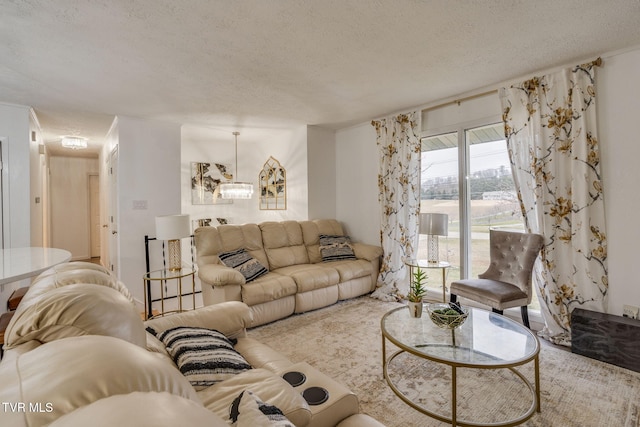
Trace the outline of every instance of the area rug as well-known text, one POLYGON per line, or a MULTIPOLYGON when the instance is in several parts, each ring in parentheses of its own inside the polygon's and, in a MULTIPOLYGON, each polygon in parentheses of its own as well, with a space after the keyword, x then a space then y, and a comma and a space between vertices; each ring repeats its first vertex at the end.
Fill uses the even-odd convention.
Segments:
MULTIPOLYGON (((394 302, 385 302, 365 296, 341 302, 331 306, 248 330, 248 335, 287 355, 294 362, 305 361, 348 387, 359 396, 361 410, 388 426, 441 426, 448 425, 425 415, 410 407, 393 393, 383 377, 380 321, 384 313, 402 304, 394 302)), ((541 390, 541 411, 521 425, 540 427, 598 427, 607 426, 640 427, 640 374, 575 354, 541 341, 540 366, 541 390)), ((531 394, 508 370, 494 370, 458 369, 458 417, 475 422, 490 423, 516 417, 530 406, 531 394)), ((394 382, 414 400, 432 410, 450 416, 450 368, 403 354, 395 359, 391 368, 394 382)), ((520 370, 533 381, 533 367, 531 363, 520 370)), ((393 345, 387 345, 387 355, 394 349, 393 345)))

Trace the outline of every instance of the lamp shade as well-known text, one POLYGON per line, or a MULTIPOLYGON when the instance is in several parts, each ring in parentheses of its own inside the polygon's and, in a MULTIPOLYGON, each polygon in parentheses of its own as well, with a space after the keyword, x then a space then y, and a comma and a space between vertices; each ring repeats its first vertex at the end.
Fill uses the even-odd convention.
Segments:
POLYGON ((431 235, 448 236, 448 215, 439 213, 420 213, 419 233, 422 234, 431 235))
POLYGON ((156 216, 156 238, 160 240, 177 240, 191 235, 189 215, 165 215, 165 216, 156 216))

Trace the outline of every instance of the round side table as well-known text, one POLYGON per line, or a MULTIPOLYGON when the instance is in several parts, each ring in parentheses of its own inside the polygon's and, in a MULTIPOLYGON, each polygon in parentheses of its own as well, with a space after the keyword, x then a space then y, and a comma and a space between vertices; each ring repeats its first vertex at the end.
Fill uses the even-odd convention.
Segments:
POLYGON ((195 276, 196 270, 192 267, 184 267, 178 270, 173 270, 165 269, 152 271, 144 274, 143 279, 145 310, 145 320, 154 316, 152 306, 154 302, 160 302, 161 306, 161 311, 158 315, 162 315, 173 312, 179 312, 184 311, 182 302, 183 294, 183 279, 191 278, 192 309, 196 308, 195 295, 195 276), (167 296, 165 290, 166 282, 175 279, 178 293, 174 296, 167 296), (165 312, 165 300, 178 297, 178 309, 165 312), (152 299, 151 288, 152 284, 160 284, 160 298, 152 299))
POLYGON ((440 269, 442 272, 442 302, 446 302, 446 277, 448 269, 452 267, 449 262, 441 261, 437 263, 433 263, 426 260, 420 260, 410 259, 405 261, 405 265, 409 266, 409 281, 413 277, 414 269, 418 267, 422 269, 440 269))

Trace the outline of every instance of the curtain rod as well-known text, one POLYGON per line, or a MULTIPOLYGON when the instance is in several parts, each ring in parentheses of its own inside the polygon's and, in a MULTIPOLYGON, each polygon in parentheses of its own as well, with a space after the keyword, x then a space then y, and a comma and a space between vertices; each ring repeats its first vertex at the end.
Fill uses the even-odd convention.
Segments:
POLYGON ((494 89, 486 91, 479 93, 470 95, 460 98, 456 98, 449 101, 446 101, 433 106, 427 107, 420 110, 422 111, 427 111, 438 108, 448 105, 453 104, 457 104, 458 106, 463 102, 498 92, 498 89, 494 89))
MULTIPOLYGON (((458 106, 463 102, 495 93, 498 93, 499 89, 497 88, 459 98, 455 98, 448 101, 445 101, 435 105, 423 108, 419 111, 427 111, 438 108, 448 105, 453 104, 457 104, 458 106)), ((582 64, 582 66, 595 66, 600 67, 603 65, 603 61, 601 57, 597 57, 595 60, 582 64)), ((500 86, 506 83, 499 83, 500 86)))
MULTIPOLYGON (((463 102, 495 93, 498 93, 500 88, 501 88, 505 85, 518 80, 518 78, 500 82, 492 89, 459 98, 453 97, 449 100, 444 100, 434 105, 430 105, 428 104, 399 112, 390 115, 405 114, 415 110, 416 111, 424 112, 443 107, 447 105, 454 104, 460 105, 463 102)), ((601 57, 597 57, 595 60, 582 64, 582 66, 587 66, 591 65, 599 67, 603 66, 603 61, 601 57)), ((373 121, 381 120, 385 116, 373 119, 373 121)), ((522 77, 519 79, 527 80, 527 78, 522 77)))

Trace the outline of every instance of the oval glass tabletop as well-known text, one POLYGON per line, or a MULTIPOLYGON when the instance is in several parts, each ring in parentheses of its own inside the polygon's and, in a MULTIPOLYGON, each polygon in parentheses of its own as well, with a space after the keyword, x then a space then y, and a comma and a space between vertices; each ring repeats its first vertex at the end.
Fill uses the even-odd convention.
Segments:
POLYGON ((533 359, 539 351, 539 342, 534 333, 522 325, 504 316, 481 309, 470 308, 467 320, 459 327, 453 330, 443 329, 435 325, 425 309, 421 318, 412 318, 407 307, 403 306, 393 310, 383 316, 381 323, 382 332, 385 337, 402 349, 426 358, 462 366, 493 367, 517 364, 533 359))

